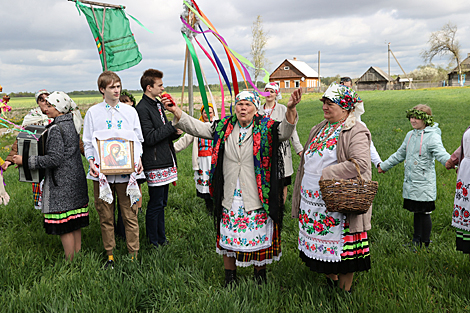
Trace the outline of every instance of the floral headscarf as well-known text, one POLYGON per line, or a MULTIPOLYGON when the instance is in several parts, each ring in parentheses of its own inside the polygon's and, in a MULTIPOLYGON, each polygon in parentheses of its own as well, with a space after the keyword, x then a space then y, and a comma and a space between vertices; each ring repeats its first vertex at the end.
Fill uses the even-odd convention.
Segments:
POLYGON ((357 103, 362 101, 355 91, 353 89, 343 85, 338 84, 334 81, 328 88, 323 95, 322 98, 326 98, 337 104, 342 108, 348 110, 354 109, 357 103))
MULTIPOLYGON (((200 115, 201 113, 199 120, 203 121, 204 123, 203 113, 205 109, 204 105, 202 105, 200 111, 200 115)), ((214 111, 214 108, 212 104, 213 103, 208 103, 208 107, 211 107, 214 111)))
POLYGON ((38 99, 40 95, 44 94, 48 94, 49 96, 50 92, 49 91, 45 89, 42 89, 38 91, 35 95, 36 104, 37 102, 38 104, 38 99))
POLYGON ((271 82, 265 85, 264 91, 266 91, 266 89, 273 89, 275 91, 276 95, 276 100, 278 100, 282 99, 282 96, 280 92, 280 88, 278 84, 275 82, 271 82))
POLYGON ((255 91, 242 91, 237 95, 235 99, 235 103, 237 103, 242 100, 247 100, 253 103, 258 110, 260 108, 261 102, 259 94, 255 91))
POLYGON ((55 91, 49 95, 46 99, 46 101, 56 108, 60 112, 65 114, 68 113, 73 113, 73 119, 74 123, 77 133, 80 133, 83 123, 83 119, 81 116, 79 109, 76 104, 65 92, 59 91, 55 91))

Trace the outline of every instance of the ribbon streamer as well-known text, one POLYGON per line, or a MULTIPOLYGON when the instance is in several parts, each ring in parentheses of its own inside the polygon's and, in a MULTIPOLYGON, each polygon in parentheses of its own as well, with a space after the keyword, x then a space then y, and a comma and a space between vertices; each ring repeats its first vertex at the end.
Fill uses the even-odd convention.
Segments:
MULTIPOLYGON (((199 42, 196 38, 194 38, 195 40, 206 55, 213 65, 217 72, 219 80, 219 82, 221 90, 222 101, 221 108, 221 116, 222 118, 225 117, 225 113, 224 96, 224 90, 222 82, 220 75, 219 70, 215 62, 210 55, 199 42)), ((209 107, 210 106, 206 106, 205 109, 207 116, 209 119, 210 122, 209 107)), ((215 106, 215 103, 212 104, 215 106)))
MULTIPOLYGON (((205 90, 204 83, 201 73, 199 61, 196 54, 193 46, 191 42, 187 36, 183 31, 182 34, 185 40, 191 56, 193 61, 197 79, 198 81, 200 92, 204 107, 206 108, 208 107, 207 95, 205 90)), ((209 112, 208 109, 207 109, 206 114, 210 113, 209 112)))
MULTIPOLYGON (((209 30, 204 32, 210 32, 217 36, 226 49, 228 49, 232 54, 240 63, 246 76, 248 81, 252 87, 256 90, 263 96, 267 96, 270 94, 266 92, 262 92, 256 87, 252 81, 248 71, 242 63, 244 63, 249 66, 256 69, 251 62, 230 48, 228 46, 226 42, 222 36, 211 29, 211 26, 201 17, 197 11, 193 8, 184 0, 183 1, 188 7, 190 9, 196 14, 197 14, 201 21, 203 21, 209 28, 209 30)), ((183 20, 183 23, 192 31, 196 33, 202 33, 192 28, 187 22, 183 20)), ((269 82, 269 73, 264 68, 263 70, 267 73, 263 79, 266 83, 269 82)))

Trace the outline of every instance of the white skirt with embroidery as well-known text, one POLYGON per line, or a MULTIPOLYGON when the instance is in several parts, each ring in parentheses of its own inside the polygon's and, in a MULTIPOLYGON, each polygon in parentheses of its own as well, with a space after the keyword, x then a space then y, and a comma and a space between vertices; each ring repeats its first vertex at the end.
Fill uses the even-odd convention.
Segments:
POLYGON ((239 184, 237 181, 237 187, 234 192, 234 199, 230 209, 223 208, 222 218, 220 224, 220 239, 219 244, 224 249, 242 252, 253 252, 271 247, 274 226, 273 222, 264 209, 260 209, 248 212, 244 211, 244 205, 239 184))
POLYGON ((209 188, 209 176, 211 165, 211 156, 208 156, 204 157, 198 157, 198 161, 199 169, 194 171, 194 179, 196 184, 196 188, 198 192, 204 194, 208 194, 210 193, 209 188))

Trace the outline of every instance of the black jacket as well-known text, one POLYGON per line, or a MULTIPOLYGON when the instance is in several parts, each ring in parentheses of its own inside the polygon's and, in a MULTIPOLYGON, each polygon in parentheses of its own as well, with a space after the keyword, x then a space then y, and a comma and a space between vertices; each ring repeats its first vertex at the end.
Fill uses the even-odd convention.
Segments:
POLYGON ((168 120, 164 111, 164 106, 158 100, 154 100, 144 94, 141 100, 136 107, 139 118, 144 139, 143 148, 142 162, 144 170, 148 170, 166 168, 173 166, 173 158, 176 165, 176 155, 172 141, 180 137, 176 134, 176 130, 168 120), (161 118, 157 104, 159 102, 162 108, 162 113, 165 121, 165 125, 161 118))

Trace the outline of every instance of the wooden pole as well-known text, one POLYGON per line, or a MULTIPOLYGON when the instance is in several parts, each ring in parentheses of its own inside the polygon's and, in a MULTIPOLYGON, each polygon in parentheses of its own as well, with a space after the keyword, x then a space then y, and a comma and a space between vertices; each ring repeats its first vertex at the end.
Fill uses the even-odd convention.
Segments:
MULTIPOLYGON (((191 57, 188 52, 188 99, 189 115, 192 116, 194 115, 194 111, 193 80, 193 64, 191 58, 191 57)), ((195 17, 194 13, 190 13, 188 16, 188 22, 193 28, 194 26, 194 21, 195 17)), ((192 44, 192 38, 189 38, 191 42, 192 44)))
POLYGON ((107 71, 107 63, 105 47, 104 42, 104 36, 103 38, 104 32, 104 26, 105 18, 106 8, 105 6, 103 10, 103 14, 102 27, 100 31, 100 29, 96 15, 93 5, 90 5, 91 8, 93 13, 94 19, 100 35, 101 39, 102 50, 103 56, 104 70, 107 71))
POLYGON ((392 50, 391 49, 389 50, 392 55, 403 72, 405 76, 405 78, 407 78, 409 82, 409 87, 412 88, 412 87, 414 88, 411 81, 408 77, 406 73, 395 56, 392 50))
MULTIPOLYGON (((99 2, 90 1, 84 0, 79 0, 79 2, 86 4, 94 5, 103 7, 107 7, 119 9, 123 9, 127 8, 125 6, 110 4, 99 2)), ((77 0, 69 0, 67 1, 77 2, 77 0)))
MULTIPOLYGON (((391 78, 390 63, 390 43, 388 43, 388 74, 389 78, 391 78)), ((390 89, 390 85, 391 85, 389 81, 387 84, 388 88, 386 89, 390 89)))
POLYGON ((186 73, 187 66, 188 60, 188 48, 186 45, 185 58, 184 65, 183 76, 182 91, 181 95, 181 99, 180 104, 181 104, 181 108, 183 108, 184 93, 186 73))

